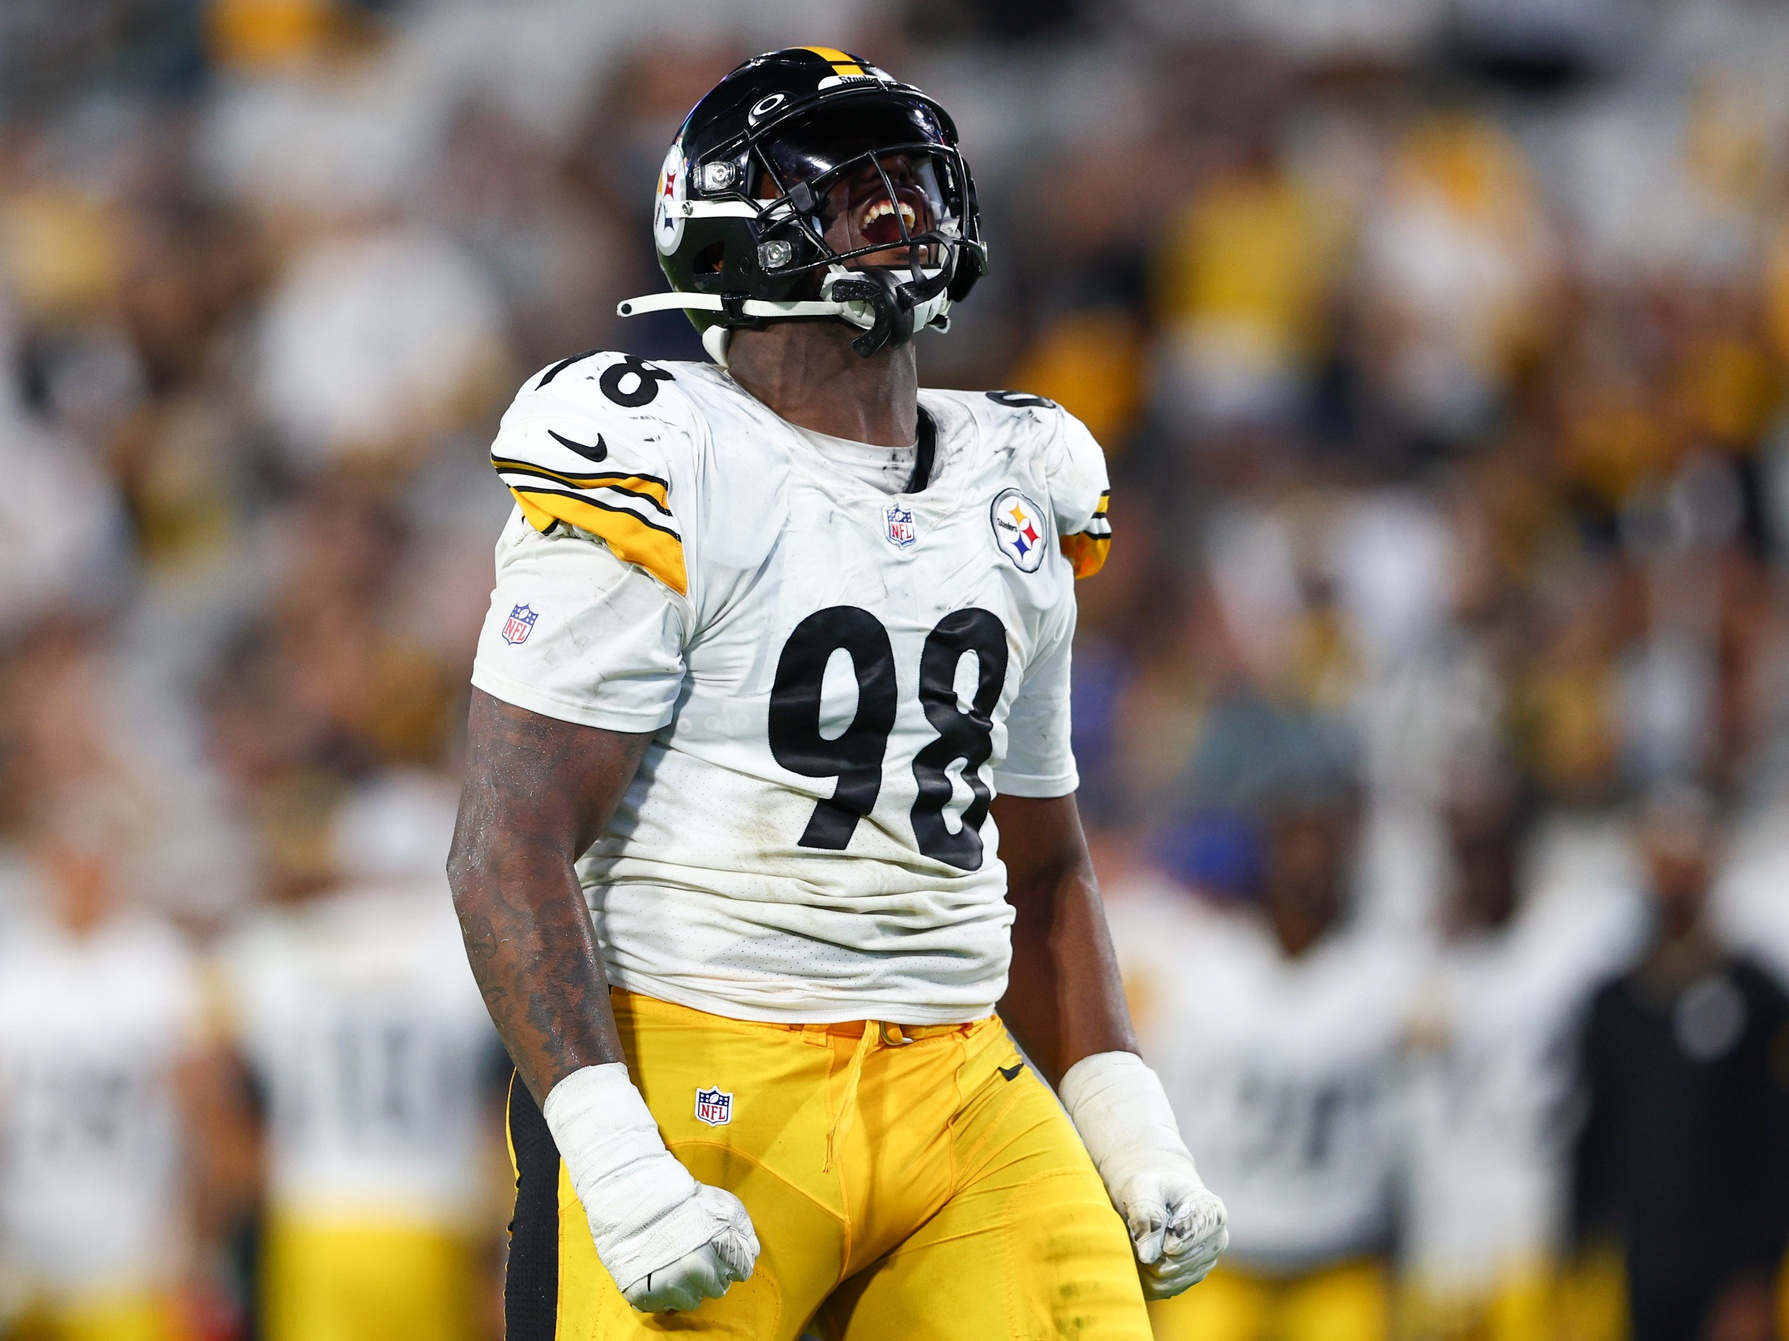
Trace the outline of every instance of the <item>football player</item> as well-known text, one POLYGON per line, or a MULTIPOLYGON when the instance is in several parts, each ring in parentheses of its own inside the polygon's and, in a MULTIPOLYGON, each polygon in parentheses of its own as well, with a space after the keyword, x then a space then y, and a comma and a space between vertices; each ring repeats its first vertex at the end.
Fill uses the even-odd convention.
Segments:
POLYGON ((1274 770, 1250 805, 1260 837, 1259 873, 1242 905, 1225 911, 1182 897, 1175 914, 1120 917, 1114 929, 1126 978, 1150 1006, 1139 1022, 1146 1055, 1160 1067, 1168 1095, 1231 1211, 1232 1254, 1201 1289, 1151 1306, 1158 1341, 1384 1341, 1391 1331, 1392 1299, 1384 1255, 1388 1244, 1398 1062, 1416 959, 1401 939, 1350 917, 1359 819, 1351 759, 1333 733, 1296 719, 1264 736, 1255 766, 1274 770))
POLYGON ((121 825, 92 819, 62 797, 62 813, 45 822, 32 847, 42 900, 0 950, 0 1335, 72 1341, 179 1341, 193 1334, 181 1294, 199 1281, 194 1228, 206 1151, 188 1143, 201 1132, 209 1056, 199 966, 171 924, 125 901, 126 873, 119 859, 121 825))
POLYGON ((851 53, 815 46, 757 56, 730 73, 690 112, 663 163, 652 232, 672 293, 622 304, 622 312, 687 309, 714 363, 662 363, 591 351, 530 377, 504 419, 492 454, 518 505, 497 546, 498 582, 474 669, 465 787, 450 868, 469 956, 518 1071, 509 1120, 519 1179, 506 1300, 511 1338, 693 1335, 878 1337, 1148 1337, 1145 1298, 1174 1295, 1202 1277, 1226 1243, 1223 1207, 1202 1185, 1156 1078, 1137 1057, 1075 805, 1067 694, 1075 576, 1096 570, 1109 542, 1104 459, 1085 428, 1054 404, 1029 394, 920 391, 913 339, 967 295, 986 266, 972 185, 950 118, 936 102, 851 53))
POLYGON ((334 841, 339 882, 252 918, 220 949, 218 977, 240 1047, 265 1099, 266 1226, 262 1245, 260 1331, 270 1341, 468 1341, 480 1334, 478 1284, 481 1222, 488 1219, 498 1052, 488 1019, 459 952, 454 921, 447 913, 438 862, 451 818, 451 802, 428 777, 397 774, 365 784, 336 817, 334 841))
POLYGON ((1515 1341, 1554 1333, 1555 1275, 1566 1215, 1567 1099, 1572 1082, 1569 1038, 1596 982, 1619 965, 1639 934, 1639 907, 1614 881, 1543 869, 1537 843, 1538 803, 1513 763, 1501 751, 1472 752, 1453 770, 1443 808, 1454 876, 1417 998, 1409 1072, 1409 1140, 1404 1148, 1405 1235, 1409 1283, 1403 1318, 1407 1335, 1429 1341, 1466 1337, 1515 1341))

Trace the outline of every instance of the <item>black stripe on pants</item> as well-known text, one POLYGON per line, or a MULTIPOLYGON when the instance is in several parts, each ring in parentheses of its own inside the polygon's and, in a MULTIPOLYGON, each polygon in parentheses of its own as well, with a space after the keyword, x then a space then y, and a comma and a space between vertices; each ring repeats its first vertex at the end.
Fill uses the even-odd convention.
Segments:
POLYGON ((514 1216, 510 1224, 510 1245, 504 1292, 506 1341, 555 1341, 559 1266, 559 1233, 558 1192, 560 1157, 544 1117, 519 1076, 512 1076, 508 1104, 508 1123, 517 1166, 517 1190, 514 1216))

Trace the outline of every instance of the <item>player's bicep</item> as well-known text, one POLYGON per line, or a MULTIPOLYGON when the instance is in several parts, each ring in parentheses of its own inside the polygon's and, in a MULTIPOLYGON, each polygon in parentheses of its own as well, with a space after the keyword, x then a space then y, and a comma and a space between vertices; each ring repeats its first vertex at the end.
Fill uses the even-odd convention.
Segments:
POLYGON ((539 714, 475 689, 469 712, 463 789, 452 860, 463 867, 539 857, 555 864, 573 861, 601 834, 626 791, 654 733, 616 732, 539 714))

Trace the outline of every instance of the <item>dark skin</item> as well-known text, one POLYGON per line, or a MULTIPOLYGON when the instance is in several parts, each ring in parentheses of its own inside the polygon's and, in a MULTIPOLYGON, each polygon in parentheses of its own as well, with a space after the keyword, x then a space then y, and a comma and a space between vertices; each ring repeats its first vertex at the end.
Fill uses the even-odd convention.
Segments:
POLYGON ((1704 820, 1674 817, 1653 818, 1643 828, 1640 845, 1651 879, 1654 903, 1658 913, 1657 935, 1640 972, 1666 992, 1676 992, 1720 961, 1723 952, 1705 924, 1704 914, 1713 873, 1715 833, 1704 820))
POLYGON ((1339 919, 1343 905, 1343 880, 1352 825, 1352 814, 1345 806, 1332 810, 1295 811, 1280 815, 1270 823, 1267 869, 1263 893, 1263 909, 1287 959, 1296 959, 1311 949, 1339 919))
MULTIPOLYGON (((541 1103, 557 1082, 582 1067, 624 1060, 595 935, 573 864, 609 825, 652 736, 612 732, 546 718, 474 691, 469 717, 465 782, 448 872, 471 965, 494 1020, 526 1087, 541 1103)), ((1012 965, 1000 1012, 1034 1063, 1052 1084, 1079 1059, 1104 1051, 1137 1051, 1075 798, 999 797, 992 804, 1015 913, 1012 965)), ((912 344, 862 359, 849 346, 857 331, 832 322, 784 323, 734 334, 729 369, 741 386, 789 422, 832 435, 887 445, 908 445, 917 438, 917 371, 912 344)))
POLYGON ((1458 885, 1448 913, 1448 931, 1456 936, 1502 928, 1512 920, 1518 901, 1517 861, 1521 845, 1520 822, 1514 804, 1500 798, 1493 800, 1456 801, 1448 807, 1446 819, 1458 873, 1458 885))
MULTIPOLYGON (((835 437, 891 447, 912 446, 918 435, 918 380, 915 347, 910 343, 863 359, 850 346, 857 333, 834 320, 776 322, 761 330, 736 332, 730 343, 728 372, 738 384, 788 422, 835 437)), ((868 164, 829 190, 824 207, 826 240, 840 254, 898 237, 898 226, 885 211, 890 201, 880 174, 868 164)), ((930 202, 916 184, 914 167, 905 156, 892 155, 882 165, 895 189, 895 204, 909 211, 908 232, 923 232, 932 225, 930 202)), ((906 251, 897 249, 864 256, 858 264, 907 265, 906 251)))

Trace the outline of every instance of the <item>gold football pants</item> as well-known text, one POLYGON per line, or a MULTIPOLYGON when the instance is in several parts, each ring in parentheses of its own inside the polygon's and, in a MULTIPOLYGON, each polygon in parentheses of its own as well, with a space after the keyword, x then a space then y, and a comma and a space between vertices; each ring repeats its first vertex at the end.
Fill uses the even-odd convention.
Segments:
POLYGON ((1026 1069, 999 1020, 928 1029, 869 1024, 789 1026, 735 1021, 617 990, 611 995, 630 1070, 672 1151, 698 1179, 734 1192, 749 1210, 762 1248, 753 1277, 689 1313, 640 1314, 626 1303, 596 1257, 586 1218, 537 1107, 521 1084, 512 1084, 509 1128, 518 1186, 506 1296, 509 1341, 616 1341, 669 1334, 793 1341, 808 1327, 832 1341, 1000 1341, 1004 1338, 1148 1341, 1149 1325, 1128 1237, 1072 1125, 1048 1089, 1026 1069))
POLYGON ((1202 1284, 1176 1298, 1149 1306, 1157 1341, 1387 1341, 1391 1334, 1391 1299, 1385 1270, 1378 1262, 1367 1260, 1340 1264, 1303 1275, 1280 1278, 1259 1276, 1219 1266, 1202 1284))
POLYGON ((262 1333, 268 1341, 473 1341, 475 1335, 475 1255, 466 1239, 428 1226, 352 1221, 316 1221, 276 1213, 270 1217, 262 1265, 262 1333))
POLYGON ((27 1309, 23 1315, 10 1324, 0 1318, 0 1341, 187 1341, 194 1335, 171 1293, 144 1290, 96 1294, 90 1297, 41 1304, 27 1309))

